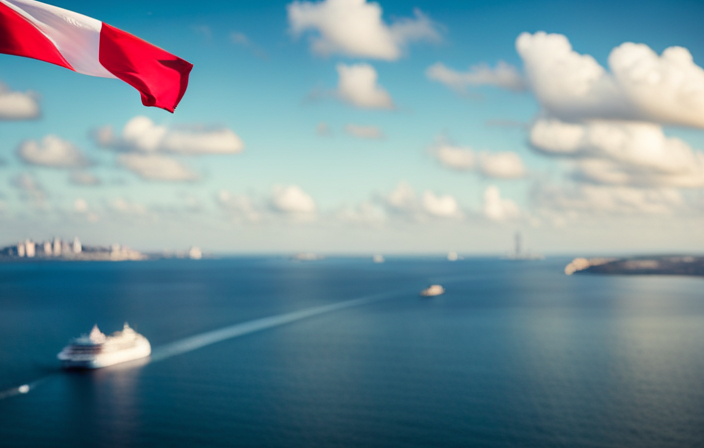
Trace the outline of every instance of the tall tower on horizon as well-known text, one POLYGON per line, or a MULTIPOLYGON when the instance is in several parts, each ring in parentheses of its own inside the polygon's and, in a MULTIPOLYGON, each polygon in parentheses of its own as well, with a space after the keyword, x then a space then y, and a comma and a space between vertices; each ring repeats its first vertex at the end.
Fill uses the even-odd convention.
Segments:
POLYGON ((515 234, 515 243, 514 254, 517 258, 518 257, 522 254, 522 238, 519 230, 515 234))

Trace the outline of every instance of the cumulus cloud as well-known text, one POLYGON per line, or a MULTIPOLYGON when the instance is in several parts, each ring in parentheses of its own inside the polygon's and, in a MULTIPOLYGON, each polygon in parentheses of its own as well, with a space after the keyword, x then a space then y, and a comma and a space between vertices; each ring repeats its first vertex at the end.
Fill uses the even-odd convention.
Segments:
POLYGON ((84 167, 90 164, 88 160, 78 148, 70 142, 62 139, 54 135, 48 135, 39 141, 29 140, 22 142, 19 146, 16 153, 19 158, 26 164, 57 168, 77 168, 84 167))
POLYGON ((521 213, 519 208, 515 202, 509 199, 502 198, 499 189, 495 186, 489 186, 484 190, 483 212, 484 216, 490 220, 500 222, 514 220, 520 217, 521 213))
POLYGON ((364 63, 350 65, 338 64, 337 69, 339 77, 338 89, 335 93, 342 100, 358 108, 371 109, 394 109, 395 107, 392 99, 387 91, 377 84, 377 74, 375 70, 371 65, 364 63))
POLYGON ((456 217, 460 215, 460 211, 459 206, 455 198, 449 195, 437 195, 430 191, 425 191, 422 197, 422 207, 425 212, 432 216, 445 218, 456 217))
POLYGON ((525 177, 526 171, 521 158, 517 153, 511 152, 489 152, 487 151, 475 152, 472 148, 464 146, 456 146, 442 141, 431 148, 431 154, 444 166, 450 169, 458 171, 475 171, 486 177, 502 179, 513 179, 525 177))
POLYGON ((117 160, 118 164, 133 172, 145 180, 168 181, 193 181, 198 179, 198 175, 193 172, 178 161, 172 158, 156 154, 125 153, 119 155, 117 160))
POLYGON ((438 28, 428 17, 418 10, 414 11, 416 17, 399 19, 389 25, 382 20, 382 9, 378 3, 368 3, 364 0, 325 0, 320 2, 293 2, 287 6, 289 24, 294 35, 298 36, 310 30, 316 33, 311 39, 311 48, 314 53, 324 56, 336 53, 356 57, 362 57, 389 60, 396 60, 400 58, 406 45, 413 41, 441 41, 438 28))
POLYGON ((126 151, 149 153, 168 153, 184 155, 225 154, 240 153, 244 148, 244 143, 232 130, 225 128, 210 128, 199 126, 170 127, 157 124, 147 117, 137 116, 128 121, 119 135, 109 126, 98 129, 94 133, 94 137, 99 146, 126 151))
POLYGON ((577 179, 596 183, 650 187, 682 187, 691 188, 704 186, 704 153, 693 149, 681 139, 666 136, 659 125, 649 123, 606 121, 594 121, 583 124, 566 123, 552 119, 540 119, 535 122, 530 132, 530 145, 539 151, 552 156, 575 159, 577 161, 574 175, 577 179))
POLYGON ((429 67, 426 71, 426 76, 430 79, 441 83, 447 87, 459 93, 465 93, 468 86, 476 86, 489 85, 499 87, 508 90, 519 92, 526 90, 526 84, 517 68, 500 60, 497 65, 493 68, 486 64, 475 65, 464 72, 457 71, 450 68, 439 62, 429 67))
POLYGON ((375 139, 377 140, 385 138, 383 131, 379 128, 374 126, 365 126, 353 124, 347 124, 344 128, 344 130, 347 134, 357 138, 364 139, 375 139))
POLYGON ((526 170, 520 157, 517 153, 507 151, 494 153, 490 152, 480 152, 478 155, 478 168, 480 173, 484 176, 499 179, 513 179, 525 177, 526 170))
POLYGON ((275 211, 295 217, 306 219, 311 219, 315 216, 316 210, 316 205, 312 197, 296 185, 291 185, 287 186, 274 186, 271 202, 272 206, 275 211))
POLYGON ((69 181, 71 184, 85 186, 96 186, 101 184, 102 182, 99 178, 91 173, 84 171, 74 171, 70 176, 69 181))
POLYGON ((662 188, 650 189, 626 187, 618 187, 581 184, 568 186, 543 185, 533 191, 532 198, 537 210, 559 213, 563 216, 575 218, 592 215, 668 215, 686 208, 686 204, 678 190, 671 188, 662 188))
POLYGON ((413 188, 407 182, 400 182, 395 189, 388 194, 384 196, 383 201, 388 210, 393 213, 402 214, 408 214, 417 213, 418 209, 417 197, 413 188))
POLYGON ((594 119, 605 119, 643 121, 704 128, 704 70, 695 64, 690 51, 681 47, 669 47, 660 56, 644 44, 625 43, 614 49, 608 57, 610 72, 605 69, 591 56, 575 52, 567 38, 563 35, 540 32, 535 34, 523 33, 517 38, 516 48, 524 63, 524 69, 529 86, 544 109, 552 116, 565 121, 578 121, 594 119))
POLYGON ((468 147, 457 146, 445 143, 439 143, 431 149, 431 154, 444 166, 451 169, 459 171, 468 171, 474 169, 476 166, 476 158, 474 150, 468 147))
POLYGON ((381 202, 389 213, 408 219, 421 221, 430 218, 457 218, 462 216, 460 207, 457 201, 453 196, 447 195, 438 195, 431 191, 427 190, 419 197, 411 186, 405 182, 400 182, 394 190, 387 194, 381 197, 381 202))
POLYGON ((11 90, 0 81, 0 120, 6 120, 10 121, 21 120, 30 120, 39 118, 41 114, 40 108, 36 94, 29 92, 19 92, 11 90))

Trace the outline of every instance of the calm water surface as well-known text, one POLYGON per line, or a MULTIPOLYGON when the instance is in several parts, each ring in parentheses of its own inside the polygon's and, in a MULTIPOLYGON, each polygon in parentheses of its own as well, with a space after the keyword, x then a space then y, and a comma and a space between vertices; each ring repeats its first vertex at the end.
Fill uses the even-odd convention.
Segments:
POLYGON ((382 265, 351 257, 299 264, 275 257, 131 263, 0 263, 0 398, 0 447, 89 446, 395 447, 704 447, 704 280, 687 278, 563 276, 566 259, 520 262, 475 258, 452 263, 436 258, 392 258, 382 265), (185 338, 273 316, 268 327, 156 360, 83 373, 61 372, 54 357, 69 340, 98 323, 104 332, 116 331, 126 320, 149 339, 156 352, 185 338), (360 298, 372 298, 365 302, 284 323, 280 317, 360 298), (448 293, 435 299, 420 299, 416 293, 432 281, 444 284, 448 293), (29 394, 10 393, 23 384, 31 384, 29 394))

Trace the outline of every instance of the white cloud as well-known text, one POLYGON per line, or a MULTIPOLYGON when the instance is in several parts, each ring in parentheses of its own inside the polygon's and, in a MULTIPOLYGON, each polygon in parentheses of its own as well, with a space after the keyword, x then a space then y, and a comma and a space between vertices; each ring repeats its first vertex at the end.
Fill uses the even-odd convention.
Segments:
POLYGON ((408 219, 418 221, 423 221, 430 217, 439 218, 459 218, 462 214, 458 203, 456 199, 449 195, 439 195, 427 190, 419 197, 411 186, 405 182, 400 182, 394 190, 387 194, 381 197, 381 202, 389 213, 408 219))
POLYGON ((509 199, 505 199, 501 197, 499 189, 495 186, 490 186, 485 189, 484 195, 483 210, 484 216, 490 220, 499 222, 513 220, 519 218, 521 214, 520 210, 515 202, 509 199))
POLYGON ((137 116, 128 121, 122 131, 121 135, 116 135, 110 126, 98 129, 95 133, 95 138, 98 144, 102 146, 121 150, 148 153, 154 153, 161 152, 185 155, 222 154, 240 153, 244 148, 244 143, 232 130, 225 128, 205 128, 201 126, 181 127, 170 127, 155 124, 150 118, 142 116, 137 116))
POLYGON ((469 171, 473 170, 486 177, 504 179, 513 179, 525 177, 526 171, 521 158, 517 153, 511 152, 493 152, 483 151, 476 153, 472 148, 464 146, 456 146, 440 140, 436 145, 431 148, 430 152, 442 165, 450 169, 458 171, 469 171))
POLYGON ((625 43, 613 50, 609 57, 609 72, 599 65, 592 56, 579 54, 573 50, 567 38, 562 35, 539 32, 535 34, 523 33, 517 38, 516 47, 524 62, 524 70, 530 87, 543 108, 551 115, 565 121, 578 121, 592 119, 607 119, 644 121, 704 128, 704 70, 695 64, 689 51, 681 47, 670 47, 659 56, 644 44, 625 43))
POLYGON ((283 213, 297 215, 313 215, 316 211, 316 205, 312 197, 295 184, 288 186, 275 186, 273 190, 272 200, 272 204, 275 210, 283 213))
POLYGON ((403 54, 404 46, 413 41, 440 41, 441 38, 436 26, 430 19, 418 10, 415 11, 415 18, 400 19, 388 26, 382 19, 382 9, 378 3, 368 3, 364 0, 325 0, 317 3, 307 2, 293 2, 287 6, 289 24, 294 35, 298 36, 307 31, 314 31, 318 34, 311 39, 311 46, 314 53, 325 56, 336 53, 357 57, 373 58, 387 60, 397 60, 403 54))
POLYGON ((530 133, 530 143, 535 149, 549 155, 577 159, 575 176, 579 179, 597 183, 651 187, 686 187, 691 188, 704 186, 704 153, 694 150, 685 142, 677 138, 666 136, 659 125, 649 123, 598 121, 581 124, 566 123, 556 120, 542 119, 535 122, 530 133))
POLYGON ((418 208, 416 193, 408 183, 404 182, 400 182, 394 190, 384 197, 384 203, 391 212, 403 214, 416 213, 418 208))
POLYGON ((502 179, 515 179, 524 177, 527 172, 520 157, 517 153, 507 151, 494 153, 490 152, 480 152, 478 155, 478 165, 480 173, 487 177, 502 179))
POLYGON ((90 164, 90 163, 79 149, 70 142, 62 139, 54 135, 47 135, 41 141, 29 140, 22 142, 17 149, 17 155, 24 163, 35 165, 57 168, 77 168, 84 167, 90 164))
POLYGON ((262 220, 262 214, 258 207, 254 204, 250 198, 245 195, 240 195, 231 193, 228 191, 223 189, 218 192, 216 199, 219 206, 225 211, 232 215, 235 220, 240 221, 256 222, 262 220))
POLYGON ((19 120, 32 120, 40 117, 41 113, 36 94, 29 92, 24 93, 11 90, 0 81, 0 120, 6 120, 10 121, 19 120))
POLYGON ((476 157, 473 150, 469 147, 464 147, 456 146, 445 143, 440 143, 431 148, 431 152, 444 167, 459 171, 466 171, 474 169, 476 166, 476 157))
POLYGON ((365 126, 353 124, 347 124, 344 128, 346 133, 357 138, 364 139, 382 139, 385 137, 383 131, 379 128, 375 126, 365 126))
POLYGON ((449 195, 442 195, 444 196, 436 195, 430 191, 425 191, 422 197, 422 206, 424 211, 430 215, 443 218, 458 217, 460 214, 459 206, 455 198, 449 195))
POLYGON ((71 175, 69 179, 70 183, 75 185, 90 186, 94 186, 102 184, 101 179, 91 173, 84 171, 74 171, 71 175))
POLYGON ((481 64, 471 67, 465 72, 460 72, 452 69, 439 62, 429 67, 426 71, 426 76, 430 79, 441 83, 453 90, 460 93, 465 93, 468 86, 475 86, 490 85, 513 91, 522 91, 526 89, 525 81, 516 67, 515 67, 500 60, 494 69, 486 64, 481 64))
POLYGON ((640 188, 585 185, 559 186, 550 185, 537 188, 533 193, 533 200, 538 210, 559 213, 570 218, 577 218, 594 215, 668 215, 687 207, 679 192, 675 189, 670 188, 660 189, 644 189, 640 188))
POLYGON ((120 165, 135 173, 144 179, 148 180, 169 181, 193 181, 198 179, 198 175, 193 172, 178 161, 169 157, 153 154, 124 153, 119 155, 117 160, 120 165))
POLYGON ((336 94, 342 100, 358 108, 373 109, 394 109, 395 107, 390 95, 381 86, 377 84, 377 74, 375 70, 371 65, 364 63, 350 65, 338 64, 336 68, 339 76, 339 82, 336 94))

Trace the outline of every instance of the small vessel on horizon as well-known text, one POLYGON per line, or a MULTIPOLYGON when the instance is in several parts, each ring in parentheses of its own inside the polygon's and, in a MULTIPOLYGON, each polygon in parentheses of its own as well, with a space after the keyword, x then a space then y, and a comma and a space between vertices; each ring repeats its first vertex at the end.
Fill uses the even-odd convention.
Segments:
POLYGON ((96 369, 134 360, 147 357, 151 354, 151 346, 147 339, 133 330, 126 322, 122 331, 118 331, 108 336, 101 332, 96 324, 88 336, 84 334, 72 340, 57 356, 64 368, 73 368, 96 369))
POLYGON ((434 284, 423 290, 419 293, 423 297, 432 297, 437 296, 442 294, 446 291, 445 290, 442 286, 437 284, 434 284))

